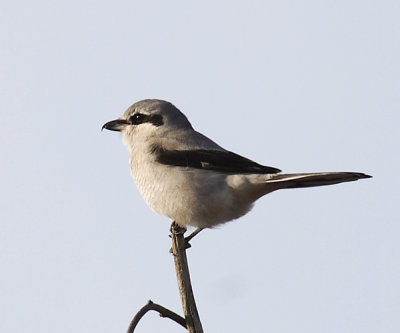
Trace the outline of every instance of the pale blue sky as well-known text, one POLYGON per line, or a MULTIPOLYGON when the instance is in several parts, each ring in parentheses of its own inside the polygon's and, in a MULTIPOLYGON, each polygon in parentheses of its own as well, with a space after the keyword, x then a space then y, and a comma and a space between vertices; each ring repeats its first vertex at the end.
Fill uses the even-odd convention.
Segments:
MULTIPOLYGON (((130 104, 144 98, 169 99, 188 116, 194 127, 228 149, 286 172, 328 171, 358 171, 373 174, 374 179, 322 188, 276 192, 261 199, 250 214, 221 228, 204 232, 193 241, 188 254, 199 311, 206 332, 307 332, 342 333, 399 332, 400 294, 399 190, 400 58, 400 3, 396 1, 203 1, 197 4, 181 1, 3 1, 0 5, 0 105, 2 124, 0 134, 0 332, 124 332, 135 312, 150 299, 182 314, 168 235, 170 221, 153 213, 142 200, 129 173, 128 154, 117 133, 99 132, 102 124, 121 115, 130 104)), ((182 332, 179 326, 154 314, 147 315, 136 332, 182 332)))

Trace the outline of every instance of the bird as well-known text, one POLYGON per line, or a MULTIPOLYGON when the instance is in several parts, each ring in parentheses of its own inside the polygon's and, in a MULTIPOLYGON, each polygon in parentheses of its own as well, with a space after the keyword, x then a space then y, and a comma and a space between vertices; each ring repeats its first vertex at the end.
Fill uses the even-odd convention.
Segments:
POLYGON ((197 233, 206 228, 212 228, 242 217, 251 210, 257 200, 263 196, 276 190, 322 186, 354 181, 372 176, 359 172, 339 172, 283 173, 278 168, 262 165, 223 148, 207 137, 194 129, 186 116, 170 102, 157 99, 145 99, 132 104, 120 118, 105 123, 101 129, 121 132, 124 143, 130 152, 130 170, 139 191, 148 205, 157 213, 168 217, 182 228, 195 227, 197 233))

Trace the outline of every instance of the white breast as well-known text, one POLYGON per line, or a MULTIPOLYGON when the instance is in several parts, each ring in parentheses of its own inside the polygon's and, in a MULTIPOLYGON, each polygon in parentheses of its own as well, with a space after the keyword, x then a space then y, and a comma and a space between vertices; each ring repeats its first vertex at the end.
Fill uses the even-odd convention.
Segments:
MULTIPOLYGON (((132 175, 141 194, 149 206, 157 213, 168 217, 184 227, 188 225, 201 228, 212 227, 239 217, 251 210, 253 200, 247 200, 233 188, 232 177, 246 177, 242 176, 228 176, 221 173, 199 169, 171 166, 158 163, 151 151, 151 144, 149 140, 149 136, 141 133, 135 133, 135 140, 124 140, 131 152, 130 165, 132 175)), ((163 139, 163 144, 173 141, 170 136, 169 140, 163 139)), ((184 146, 181 141, 180 146, 184 146)))
POLYGON ((130 162, 132 175, 140 192, 147 203, 153 210, 159 214, 167 216, 182 226, 190 225, 196 227, 212 227, 239 217, 248 212, 252 206, 252 202, 246 202, 239 198, 227 183, 227 176, 210 171, 188 168, 169 166, 160 164, 153 160, 145 158, 137 159, 132 155, 130 162))

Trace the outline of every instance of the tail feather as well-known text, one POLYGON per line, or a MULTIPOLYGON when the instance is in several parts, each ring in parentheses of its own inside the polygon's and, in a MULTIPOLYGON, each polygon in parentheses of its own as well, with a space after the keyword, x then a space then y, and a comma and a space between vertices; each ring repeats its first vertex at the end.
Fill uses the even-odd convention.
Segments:
POLYGON ((338 184, 338 183, 354 181, 365 178, 371 178, 372 176, 363 173, 353 172, 323 172, 319 173, 309 173, 287 174, 280 174, 272 175, 270 179, 266 183, 277 185, 278 188, 300 188, 320 186, 338 184))

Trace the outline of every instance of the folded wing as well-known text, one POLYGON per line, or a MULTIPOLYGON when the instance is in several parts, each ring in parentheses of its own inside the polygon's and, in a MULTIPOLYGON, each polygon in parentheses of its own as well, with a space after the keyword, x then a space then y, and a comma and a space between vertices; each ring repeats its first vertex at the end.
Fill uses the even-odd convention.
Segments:
POLYGON ((158 147, 153 147, 153 153, 155 153, 157 162, 167 165, 192 168, 215 171, 232 174, 275 174, 282 171, 276 168, 261 165, 251 160, 234 153, 228 151, 212 150, 206 150, 202 149, 196 150, 168 150, 158 147))

